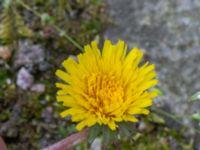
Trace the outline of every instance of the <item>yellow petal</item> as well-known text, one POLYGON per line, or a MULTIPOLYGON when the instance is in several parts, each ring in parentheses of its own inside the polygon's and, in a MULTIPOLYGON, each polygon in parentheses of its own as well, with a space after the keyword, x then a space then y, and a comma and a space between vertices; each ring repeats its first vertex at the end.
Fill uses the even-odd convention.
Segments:
POLYGON ((104 62, 108 62, 112 56, 112 50, 111 52, 112 45, 110 41, 108 40, 107 39, 104 43, 103 49, 102 52, 102 58, 106 61, 104 62))
POLYGON ((125 115, 124 117, 123 115, 123 120, 126 121, 134 122, 138 122, 138 118, 137 120, 133 115, 125 115))
POLYGON ((57 76, 64 81, 70 84, 71 82, 71 76, 68 76, 70 75, 65 72, 61 70, 57 70, 56 73, 57 76))
POLYGON ((56 97, 57 101, 62 101, 64 106, 69 107, 77 107, 78 105, 74 99, 70 96, 68 95, 64 95, 66 96, 58 96, 56 97))
POLYGON ((108 124, 109 128, 112 130, 116 130, 117 125, 113 122, 115 121, 110 121, 108 124))
POLYGON ((88 127, 92 126, 96 123, 96 119, 92 117, 90 118, 89 118, 80 122, 81 123, 78 123, 76 127, 78 131, 79 130, 80 131, 81 130, 85 127, 88 126, 88 127))
POLYGON ((143 107, 147 107, 152 105, 152 99, 139 99, 135 101, 129 106, 134 108, 135 107, 139 107, 139 108, 143 107))
POLYGON ((127 47, 124 42, 124 41, 119 40, 116 46, 116 50, 115 59, 116 63, 118 61, 123 61, 125 57, 126 53, 127 47))
POLYGON ((145 115, 149 114, 149 110, 140 108, 130 107, 129 106, 127 113, 132 115, 135 114, 145 114, 145 115))
POLYGON ((138 89, 143 91, 154 86, 158 84, 158 80, 150 80, 150 81, 143 83, 145 84, 140 85, 140 87, 138 87, 138 89))
POLYGON ((76 125, 76 129, 79 131, 80 131, 86 126, 87 126, 86 122, 84 121, 86 120, 82 121, 76 125))
POLYGON ((123 63, 123 68, 122 75, 125 80, 125 82, 124 80, 125 84, 129 83, 135 73, 134 71, 138 66, 138 65, 142 58, 143 54, 138 48, 133 48, 129 53, 127 57, 125 59, 123 63))
POLYGON ((71 108, 64 111, 60 114, 62 116, 60 117, 65 117, 71 115, 80 114, 84 114, 86 111, 80 107, 81 108, 71 108))

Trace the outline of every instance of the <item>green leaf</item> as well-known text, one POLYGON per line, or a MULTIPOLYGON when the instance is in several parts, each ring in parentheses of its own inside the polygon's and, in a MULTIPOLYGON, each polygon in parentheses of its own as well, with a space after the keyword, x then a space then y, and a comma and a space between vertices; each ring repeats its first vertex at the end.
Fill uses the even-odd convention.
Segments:
POLYGON ((63 37, 66 35, 66 32, 62 30, 62 32, 61 30, 59 34, 62 38, 63 37))
MULTIPOLYGON (((15 28, 15 17, 14 12, 12 8, 9 3, 9 6, 5 6, 3 10, 1 16, 0 14, 1 19, 0 24, 1 22, 0 27, 0 38, 3 44, 10 45, 12 45, 12 42, 13 44, 16 38, 16 32, 14 31, 18 31, 15 28)), ((7 3, 6 1, 3 2, 7 3)), ((7 5, 6 3, 5 5, 7 5)))
POLYGON ((68 133, 67 129, 63 128, 65 127, 59 126, 58 130, 59 134, 63 137, 66 137, 68 133))
POLYGON ((67 127, 68 133, 70 133, 70 134, 76 131, 76 127, 75 124, 71 124, 68 128, 67 127))
POLYGON ((53 24, 54 20, 53 17, 46 13, 44 13, 40 16, 41 18, 42 24, 44 25, 49 24, 53 24))
POLYGON ((200 91, 197 92, 191 96, 190 101, 192 102, 200 100, 200 91))
POLYGON ((88 140, 90 144, 94 141, 95 138, 99 135, 101 131, 101 127, 98 125, 94 125, 96 126, 91 127, 89 133, 89 139, 88 140))
POLYGON ((3 70, 1 67, 2 70, 0 72, 0 85, 2 85, 6 83, 6 79, 8 75, 6 70, 3 70))
POLYGON ((160 116, 155 113, 151 113, 151 115, 149 116, 151 120, 152 121, 156 123, 163 124, 165 123, 165 120, 160 116))
POLYGON ((109 127, 103 126, 103 144, 105 147, 109 144, 110 140, 110 131, 109 130, 111 129, 107 128, 109 127))
POLYGON ((161 89, 157 88, 151 88, 151 91, 157 92, 159 96, 163 96, 164 94, 164 93, 161 89))
POLYGON ((103 126, 103 133, 102 137, 103 149, 104 149, 111 143, 116 141, 117 139, 118 141, 118 131, 113 131, 107 126, 103 126))
POLYGON ((11 0, 4 0, 3 5, 4 8, 7 9, 9 8, 11 4, 11 0))
POLYGON ((28 28, 28 27, 24 22, 23 18, 18 14, 16 16, 16 25, 18 30, 18 34, 23 37, 32 37, 33 35, 33 34, 32 30, 28 28))
POLYGON ((198 113, 196 113, 192 115, 192 119, 200 121, 200 114, 198 113))
POLYGON ((133 126, 130 126, 127 122, 123 122, 119 124, 119 131, 121 136, 124 137, 128 137, 132 134, 133 130, 133 126))
POLYGON ((133 141, 136 141, 142 137, 142 134, 140 133, 136 133, 135 136, 134 134, 132 138, 135 140, 133 141))

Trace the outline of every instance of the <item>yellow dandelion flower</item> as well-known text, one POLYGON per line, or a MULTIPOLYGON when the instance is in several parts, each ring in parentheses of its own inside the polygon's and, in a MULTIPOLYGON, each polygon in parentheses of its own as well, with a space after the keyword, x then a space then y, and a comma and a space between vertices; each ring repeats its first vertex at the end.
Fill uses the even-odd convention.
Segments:
POLYGON ((143 114, 147 115, 150 111, 146 108, 152 105, 152 99, 157 96, 157 93, 149 90, 148 89, 156 85, 159 82, 155 79, 156 75, 154 64, 149 65, 148 62, 141 66, 139 64, 144 54, 137 48, 133 48, 127 55, 127 46, 123 41, 119 41, 116 45, 111 45, 113 44, 107 39, 104 44, 102 52, 99 49, 96 42, 94 40, 91 44, 84 47, 84 53, 77 55, 77 61, 71 58, 66 59, 62 64, 67 71, 57 70, 56 75, 67 83, 56 83, 57 88, 59 88, 57 95, 57 101, 62 102, 66 109, 61 115, 62 117, 71 116, 72 122, 78 122, 77 127, 76 125, 77 130, 81 130, 85 127, 90 127, 96 124, 103 125, 107 125, 111 130, 115 130, 118 126, 118 122, 128 121, 132 122, 136 122, 138 121, 135 115, 139 114, 143 114))

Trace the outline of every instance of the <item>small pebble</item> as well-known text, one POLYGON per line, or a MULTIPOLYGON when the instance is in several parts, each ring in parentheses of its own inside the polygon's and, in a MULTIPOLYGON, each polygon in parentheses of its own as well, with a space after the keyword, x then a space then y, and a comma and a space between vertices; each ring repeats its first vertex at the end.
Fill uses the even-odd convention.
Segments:
POLYGON ((101 138, 95 138, 95 139, 91 145, 90 150, 101 150, 102 140, 101 138))
POLYGON ((45 89, 45 85, 40 83, 36 83, 38 84, 33 84, 31 87, 31 91, 33 92, 40 93, 44 93, 45 89))
POLYGON ((7 78, 6 81, 7 85, 11 85, 12 84, 12 80, 9 78, 7 78))
POLYGON ((19 71, 17 75, 17 83, 16 83, 18 87, 19 87, 24 90, 26 90, 31 87, 31 86, 33 83, 34 79, 32 75, 30 74, 28 70, 23 67, 19 70, 19 71))
POLYGON ((144 122, 140 122, 139 127, 138 126, 139 131, 143 131, 148 128, 147 127, 147 126, 144 122))
POLYGON ((11 50, 7 47, 0 47, 0 58, 2 58, 4 60, 8 60, 11 56, 11 50))

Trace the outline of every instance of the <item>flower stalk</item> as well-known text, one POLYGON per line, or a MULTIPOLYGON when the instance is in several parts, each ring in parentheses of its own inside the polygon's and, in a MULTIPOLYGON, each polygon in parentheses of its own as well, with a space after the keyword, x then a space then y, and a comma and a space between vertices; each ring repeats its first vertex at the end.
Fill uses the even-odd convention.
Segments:
POLYGON ((88 135, 88 128, 85 129, 80 132, 76 133, 75 133, 58 142, 45 148, 41 149, 42 150, 68 150, 73 148, 86 140, 88 135))
POLYGON ((0 150, 7 150, 7 148, 2 138, 0 136, 0 150))

